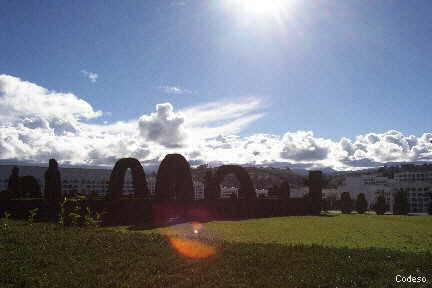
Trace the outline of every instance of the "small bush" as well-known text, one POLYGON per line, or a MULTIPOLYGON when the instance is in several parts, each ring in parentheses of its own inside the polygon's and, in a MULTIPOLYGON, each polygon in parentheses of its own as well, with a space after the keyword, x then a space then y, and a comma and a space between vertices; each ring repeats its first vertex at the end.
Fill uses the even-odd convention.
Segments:
POLYGON ((377 214, 378 215, 384 215, 387 210, 387 205, 385 199, 386 198, 382 195, 379 195, 376 202, 375 207, 374 207, 377 214))
POLYGON ((341 196, 341 210, 343 214, 349 214, 352 212, 353 206, 353 202, 349 193, 350 192, 343 192, 341 196))
POLYGON ((408 198, 407 193, 401 190, 399 191, 397 191, 394 195, 394 199, 393 214, 400 215, 404 215, 408 214, 408 208, 409 210, 408 203, 408 198))
POLYGON ((360 214, 362 214, 366 212, 368 207, 368 203, 365 197, 365 195, 364 193, 360 193, 357 197, 356 204, 356 211, 360 214))

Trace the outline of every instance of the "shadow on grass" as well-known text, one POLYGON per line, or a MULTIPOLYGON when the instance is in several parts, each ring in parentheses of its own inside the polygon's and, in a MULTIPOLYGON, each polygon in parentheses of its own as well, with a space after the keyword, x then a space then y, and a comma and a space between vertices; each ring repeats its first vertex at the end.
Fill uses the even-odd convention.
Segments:
MULTIPOLYGON (((4 257, 0 264, 0 287, 200 287, 389 287, 398 286, 394 281, 396 275, 411 275, 431 277, 432 273, 431 253, 413 253, 374 248, 364 249, 332 248, 320 246, 289 246, 278 244, 220 242, 216 240, 206 242, 216 248, 216 254, 208 258, 195 260, 184 257, 171 246, 167 238, 158 234, 122 233, 111 231, 83 229, 57 229, 49 227, 41 231, 32 229, 30 238, 28 228, 10 230, 7 241, 0 240, 4 257)), ((416 287, 429 287, 430 282, 426 284, 416 284, 416 287)))

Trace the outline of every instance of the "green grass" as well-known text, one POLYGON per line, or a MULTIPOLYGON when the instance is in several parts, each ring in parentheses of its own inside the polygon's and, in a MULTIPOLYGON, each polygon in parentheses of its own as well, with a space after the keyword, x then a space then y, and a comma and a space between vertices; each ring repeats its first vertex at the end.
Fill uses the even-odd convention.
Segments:
POLYGON ((415 284, 406 287, 432 287, 432 216, 410 216, 340 215, 331 217, 287 217, 237 221, 222 221, 206 223, 196 236, 190 223, 164 228, 147 230, 136 227, 121 227, 92 229, 64 228, 57 225, 40 223, 29 225, 24 222, 10 221, 9 228, 0 233, 0 287, 225 287, 400 287, 393 281, 396 274, 426 276, 429 282, 424 285, 415 284), (197 240, 215 248, 216 255, 203 259, 189 259, 172 248, 168 238, 179 237, 197 240))

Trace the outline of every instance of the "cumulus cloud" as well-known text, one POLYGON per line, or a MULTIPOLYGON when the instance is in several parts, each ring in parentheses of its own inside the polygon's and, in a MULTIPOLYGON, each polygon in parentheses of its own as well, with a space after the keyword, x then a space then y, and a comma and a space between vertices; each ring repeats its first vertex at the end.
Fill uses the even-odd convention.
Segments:
POLYGON ((428 132, 418 136, 406 135, 399 131, 392 130, 381 133, 368 133, 352 139, 344 137, 337 141, 316 136, 312 131, 290 131, 282 135, 258 134, 242 137, 237 134, 250 124, 264 115, 265 104, 257 98, 248 98, 235 101, 224 100, 189 107, 176 111, 171 103, 158 104, 153 112, 146 113, 137 119, 131 119, 108 124, 90 124, 87 120, 101 116, 103 112, 95 110, 89 103, 73 94, 50 91, 36 84, 8 75, 0 75, 0 159, 13 159, 23 161, 44 162, 53 157, 58 159, 61 163, 99 165, 112 165, 120 157, 137 157, 143 164, 155 165, 168 153, 183 153, 193 164, 208 163, 227 163, 301 166, 310 168, 329 167, 336 169, 354 169, 375 166, 388 162, 399 162, 432 161, 432 133, 428 132))
POLYGON ((98 78, 98 74, 94 72, 90 72, 85 70, 82 70, 81 73, 86 77, 93 83, 95 83, 96 82, 98 78))
POLYGON ((138 119, 138 124, 141 136, 147 140, 155 142, 167 147, 180 147, 185 137, 182 126, 184 122, 184 118, 179 114, 174 112, 173 106, 170 103, 156 104, 156 112, 149 115, 144 115, 138 119))
POLYGON ((282 139, 283 147, 281 153, 281 158, 297 161, 308 161, 323 160, 327 158, 329 153, 332 142, 331 141, 319 138, 315 138, 312 131, 297 131, 299 132, 291 133, 289 132, 284 135, 282 139))
POLYGON ((0 76, 0 122, 13 121, 26 118, 35 125, 47 125, 43 121, 45 120, 49 122, 62 120, 71 122, 72 125, 82 119, 89 119, 98 117, 102 115, 102 111, 95 111, 89 103, 77 97, 71 93, 62 93, 51 91, 30 82, 24 81, 19 78, 2 74, 0 76))

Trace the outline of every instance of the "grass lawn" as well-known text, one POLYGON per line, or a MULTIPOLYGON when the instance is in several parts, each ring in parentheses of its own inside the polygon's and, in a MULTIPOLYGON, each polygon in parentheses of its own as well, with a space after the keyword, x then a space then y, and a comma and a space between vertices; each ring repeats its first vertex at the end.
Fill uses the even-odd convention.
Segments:
POLYGON ((291 217, 271 218, 242 221, 219 221, 202 224, 183 224, 164 228, 147 230, 133 227, 95 228, 90 229, 64 228, 53 224, 37 223, 30 225, 24 222, 10 221, 7 229, 3 229, 0 235, 0 287, 229 287, 404 287, 394 282, 396 274, 428 277, 428 284, 412 284, 405 287, 432 287, 432 216, 420 216, 338 215, 325 217, 291 217))

